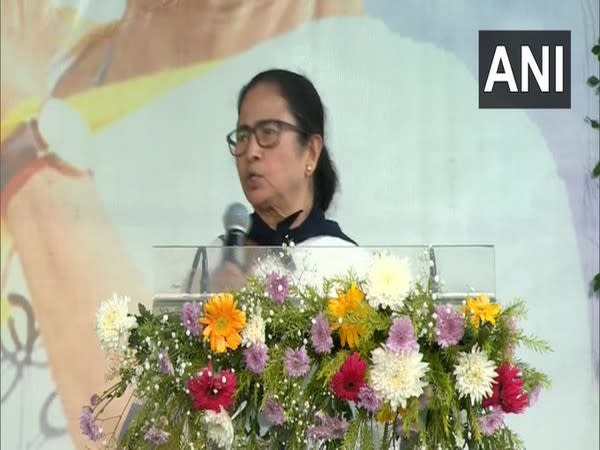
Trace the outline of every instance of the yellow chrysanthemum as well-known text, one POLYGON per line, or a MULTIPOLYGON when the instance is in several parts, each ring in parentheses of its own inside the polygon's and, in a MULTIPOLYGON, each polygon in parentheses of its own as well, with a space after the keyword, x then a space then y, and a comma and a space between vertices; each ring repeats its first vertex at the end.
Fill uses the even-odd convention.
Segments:
POLYGON ((328 310, 331 317, 334 321, 331 329, 334 331, 339 329, 340 336, 340 340, 342 347, 347 345, 350 349, 358 347, 359 340, 365 333, 365 327, 360 324, 365 322, 368 305, 365 302, 365 294, 353 284, 346 292, 340 293, 337 299, 329 299, 328 310))
POLYGON ((501 309, 500 305, 491 303, 489 297, 482 295, 476 298, 468 297, 467 300, 467 304, 463 310, 464 314, 469 316, 473 325, 477 328, 488 322, 495 326, 497 317, 499 314, 501 309))
POLYGON ((394 411, 393 412, 388 402, 382 406, 382 407, 375 415, 376 421, 381 424, 387 424, 391 423, 395 420, 398 415, 394 411))
POLYGON ((242 342, 240 332, 246 327, 246 318, 245 313, 239 310, 231 294, 221 294, 213 297, 204 307, 204 316, 198 321, 205 326, 203 331, 204 341, 210 341, 210 349, 215 353, 225 353, 227 349, 236 350, 242 342))

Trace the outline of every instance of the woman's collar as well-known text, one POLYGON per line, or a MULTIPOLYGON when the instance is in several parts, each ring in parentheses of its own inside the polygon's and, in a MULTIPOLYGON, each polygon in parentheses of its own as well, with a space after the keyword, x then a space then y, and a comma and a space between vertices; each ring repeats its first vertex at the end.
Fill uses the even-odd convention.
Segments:
POLYGON ((277 224, 276 229, 269 227, 263 219, 255 211, 251 216, 251 227, 248 234, 248 239, 261 246, 279 246, 292 243, 298 244, 308 239, 320 236, 333 236, 350 242, 354 242, 343 233, 337 223, 326 219, 324 212, 319 208, 314 206, 304 221, 296 227, 290 228, 302 211, 298 211, 285 218, 277 224))

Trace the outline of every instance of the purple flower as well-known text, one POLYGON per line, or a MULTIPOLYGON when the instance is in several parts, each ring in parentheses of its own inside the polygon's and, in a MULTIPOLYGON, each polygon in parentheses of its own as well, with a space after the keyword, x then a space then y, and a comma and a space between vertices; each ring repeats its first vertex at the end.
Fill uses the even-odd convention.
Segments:
POLYGON ((303 376, 308 372, 310 364, 310 360, 308 356, 304 347, 300 347, 302 348, 294 349, 288 348, 285 352, 284 368, 287 375, 293 377, 299 377, 303 376))
POLYGON ((376 412, 382 406, 382 401, 376 393, 370 386, 364 386, 360 388, 358 396, 358 405, 364 408, 368 411, 372 413, 376 412))
POLYGON ((103 436, 102 430, 97 423, 95 418, 92 413, 91 409, 88 407, 84 407, 80 419, 80 429, 83 435, 87 436, 90 440, 95 441, 99 441, 103 436))
POLYGON ((100 404, 101 400, 100 396, 96 395, 98 394, 93 394, 90 399, 90 404, 92 408, 95 408, 100 404))
POLYGON ((143 439, 149 442, 156 446, 159 446, 167 443, 169 439, 170 435, 169 433, 159 429, 153 427, 146 432, 143 439))
POLYGON ((278 305, 282 305, 286 300, 289 293, 289 283, 288 279, 284 276, 276 272, 272 272, 267 278, 267 292, 273 301, 278 305))
POLYGON ((266 402, 264 411, 265 419, 272 425, 277 426, 282 425, 285 421, 285 416, 284 411, 281 405, 275 400, 271 398, 266 402))
POLYGON ((174 369, 169 357, 168 352, 167 350, 163 350, 159 353, 158 358, 158 360, 160 368, 161 373, 165 375, 173 375, 174 373, 174 369))
POLYGON ((182 312, 182 319, 183 325, 191 336, 199 336, 201 331, 200 326, 199 320, 200 316, 200 309, 199 305, 195 302, 187 302, 183 305, 182 312))
POLYGON ((464 335, 464 316, 455 308, 448 304, 449 305, 441 305, 437 306, 435 312, 436 312, 435 337, 436 341, 440 347, 445 348, 458 344, 464 335))
POLYGON ((331 329, 328 321, 324 314, 320 313, 314 321, 311 330, 311 335, 313 348, 317 353, 328 354, 333 346, 333 341, 331 335, 331 329))
POLYGON ((244 352, 244 356, 246 365, 249 370, 255 374, 259 375, 263 373, 266 367, 269 358, 267 352, 267 347, 263 344, 257 343, 259 344, 254 344, 247 348, 244 352))
POLYGON ((484 415, 479 418, 479 422, 481 429, 482 433, 486 436, 490 436, 496 432, 503 424, 504 417, 504 413, 499 409, 495 410, 491 410, 488 414, 484 415))
POLYGON ((407 317, 402 317, 394 320, 389 332, 388 338, 385 345, 392 351, 396 353, 400 353, 413 351, 419 348, 412 323, 407 317))
POLYGON ((350 424, 345 420, 340 418, 328 416, 320 412, 314 415, 319 423, 318 425, 311 426, 307 431, 308 436, 313 439, 334 440, 339 440, 343 439, 350 424))

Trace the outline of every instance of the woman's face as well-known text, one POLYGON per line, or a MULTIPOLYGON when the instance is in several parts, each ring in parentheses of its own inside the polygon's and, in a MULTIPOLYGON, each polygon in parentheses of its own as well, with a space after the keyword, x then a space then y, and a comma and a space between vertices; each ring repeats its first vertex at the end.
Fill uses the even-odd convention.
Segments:
MULTIPOLYGON (((297 131, 285 126, 278 128, 274 122, 272 129, 267 128, 262 131, 263 135, 268 137, 268 133, 279 133, 278 142, 272 147, 264 148, 259 145, 255 134, 247 132, 245 150, 241 155, 236 157, 237 170, 243 190, 248 200, 256 210, 273 209, 278 212, 292 214, 299 205, 306 205, 307 196, 313 196, 309 185, 310 179, 307 175, 307 168, 314 169, 314 152, 301 145, 297 131)), ((259 83, 248 91, 241 106, 238 123, 238 127, 255 127, 257 123, 269 123, 264 121, 274 120, 297 126, 296 121, 288 109, 287 101, 281 96, 277 87, 271 84, 259 83)))

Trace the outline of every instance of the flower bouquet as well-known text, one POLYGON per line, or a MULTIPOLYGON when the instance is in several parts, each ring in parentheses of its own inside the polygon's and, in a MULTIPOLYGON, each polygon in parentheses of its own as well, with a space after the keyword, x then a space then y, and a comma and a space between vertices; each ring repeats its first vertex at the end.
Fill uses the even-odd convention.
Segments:
POLYGON ((385 252, 372 252, 362 273, 353 269, 307 284, 299 283, 285 266, 271 263, 255 273, 241 290, 214 296, 203 303, 186 303, 180 314, 153 314, 140 305, 139 315, 127 315, 127 298, 115 296, 102 304, 98 313, 98 336, 114 365, 115 384, 101 395, 94 395, 83 409, 80 428, 89 438, 111 448, 226 448, 329 448, 518 449, 524 446, 504 422, 506 414, 521 414, 532 406, 541 389, 549 386, 549 378, 515 356, 520 343, 541 352, 550 350, 545 341, 526 335, 517 325, 526 313, 521 300, 504 307, 483 296, 468 297, 461 305, 441 304, 432 290, 433 282, 425 276, 413 277, 408 261, 385 252), (102 432, 104 405, 130 390, 141 406, 119 442, 102 432))

